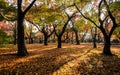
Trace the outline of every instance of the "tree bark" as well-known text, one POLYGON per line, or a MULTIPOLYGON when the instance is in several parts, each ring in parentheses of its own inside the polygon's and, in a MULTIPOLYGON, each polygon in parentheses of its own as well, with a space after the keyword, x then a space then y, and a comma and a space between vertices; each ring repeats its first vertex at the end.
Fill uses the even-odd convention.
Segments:
POLYGON ((71 42, 73 45, 74 39, 74 33, 72 31, 72 38, 71 42))
POLYGON ((24 30, 24 25, 23 24, 24 18, 29 9, 32 7, 36 0, 33 0, 29 5, 23 12, 22 9, 22 0, 17 0, 17 8, 18 6, 17 11, 17 26, 18 24, 17 29, 17 45, 18 43, 17 47, 18 45, 18 50, 17 54, 21 56, 24 56, 28 54, 25 44, 24 30))
POLYGON ((21 56, 24 56, 28 54, 25 44, 25 40, 24 37, 25 39, 24 34, 24 24, 23 26, 24 15, 21 13, 19 13, 18 18, 17 24, 18 24, 17 28, 18 32, 17 34, 18 38, 17 37, 18 50, 17 54, 21 56))
POLYGON ((75 39, 76 37, 75 41, 76 39, 76 45, 79 45, 80 44, 78 35, 78 31, 73 25, 72 30, 73 30, 75 34, 75 39))
POLYGON ((58 39, 58 44, 57 48, 61 48, 62 44, 62 43, 61 37, 63 36, 59 36, 58 39))
POLYGON ((87 33, 87 30, 83 35, 81 39, 81 42, 84 42, 85 37, 87 33))
POLYGON ((44 44, 45 46, 48 45, 48 39, 47 35, 44 34, 44 44))
POLYGON ((68 32, 69 34, 68 30, 66 33, 65 42, 68 43, 69 43, 69 39, 68 32))
POLYGON ((53 34, 54 30, 49 34, 48 34, 47 30, 46 32, 44 27, 42 30, 42 32, 44 35, 44 45, 47 46, 48 44, 48 38, 53 34))
POLYGON ((29 44, 33 44, 33 41, 32 32, 30 32, 29 40, 29 44))
POLYGON ((15 46, 17 42, 16 33, 16 26, 13 31, 15 33, 13 34, 14 40, 14 44, 15 46))
POLYGON ((106 55, 112 55, 110 48, 111 44, 110 41, 110 37, 109 36, 105 36, 104 43, 103 54, 106 55))
POLYGON ((75 31, 76 41, 76 45, 79 45, 80 44, 78 36, 78 31, 75 31))
POLYGON ((54 33, 53 37, 52 41, 53 40, 52 42, 54 43, 56 41, 55 38, 56 37, 54 33))
POLYGON ((57 37, 58 41, 58 46, 56 47, 61 48, 62 44, 62 40, 61 42, 62 38, 61 40, 63 34, 64 34, 65 31, 68 24, 70 20, 74 17, 75 13, 73 13, 72 16, 68 16, 68 15, 67 13, 68 19, 65 23, 63 27, 61 32, 58 34, 57 34, 54 26, 55 33, 57 37))
POLYGON ((93 48, 97 48, 96 41, 97 29, 97 27, 95 27, 95 31, 93 32, 95 32, 93 36, 93 48))
POLYGON ((93 48, 97 48, 96 41, 96 34, 94 34, 93 41, 93 48))

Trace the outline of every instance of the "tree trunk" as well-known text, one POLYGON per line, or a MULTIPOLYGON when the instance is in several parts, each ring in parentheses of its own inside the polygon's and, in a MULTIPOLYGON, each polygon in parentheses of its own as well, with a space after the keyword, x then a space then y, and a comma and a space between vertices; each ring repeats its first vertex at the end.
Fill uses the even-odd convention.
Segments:
POLYGON ((56 41, 55 38, 56 37, 54 33, 53 38, 53 43, 56 41))
POLYGON ((33 44, 32 32, 30 32, 29 40, 29 44, 33 44))
POLYGON ((69 43, 69 38, 68 33, 70 32, 66 32, 65 42, 68 43, 69 43))
POLYGON ((98 36, 98 41, 96 42, 100 43, 101 42, 100 35, 99 33, 98 36))
POLYGON ((75 31, 76 41, 76 45, 79 45, 80 44, 78 36, 78 31, 75 31))
POLYGON ((29 37, 29 44, 33 44, 33 38, 31 37, 29 37))
POLYGON ((31 36, 31 44, 33 44, 33 38, 31 36))
POLYGON ((16 29, 15 27, 13 31, 15 33, 13 34, 14 40, 14 44, 15 46, 17 41, 16 34, 16 29))
POLYGON ((17 28, 18 32, 17 36, 18 36, 17 40, 18 46, 18 50, 17 54, 21 56, 24 56, 28 54, 25 44, 24 33, 24 27, 23 23, 24 17, 21 12, 20 14, 19 12, 18 19, 17 24, 18 24, 17 28))
POLYGON ((95 26, 95 30, 94 33, 95 31, 93 38, 93 48, 97 48, 96 41, 97 32, 97 28, 95 26))
POLYGON ((61 48, 62 45, 61 36, 58 36, 58 46, 56 47, 61 48))
POLYGON ((29 44, 31 44, 31 38, 29 37, 28 36, 29 44))
POLYGON ((48 45, 48 39, 47 35, 44 35, 44 44, 45 46, 48 45))
POLYGON ((111 44, 110 41, 110 37, 108 36, 106 37, 105 35, 105 39, 104 42, 105 40, 104 44, 103 53, 105 55, 112 55, 110 48, 111 44))
POLYGON ((96 41, 96 34, 94 34, 93 41, 93 48, 97 48, 96 41))
POLYGON ((87 30, 83 35, 81 39, 81 42, 84 42, 85 37, 87 33, 87 30))
POLYGON ((72 31, 72 38, 71 42, 73 45, 74 39, 74 33, 72 31))

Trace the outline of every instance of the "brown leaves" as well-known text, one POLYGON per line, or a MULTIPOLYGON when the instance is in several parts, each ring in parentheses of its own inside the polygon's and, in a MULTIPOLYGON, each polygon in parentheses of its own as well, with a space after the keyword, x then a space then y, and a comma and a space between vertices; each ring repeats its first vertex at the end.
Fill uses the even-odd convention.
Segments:
MULTIPOLYGON (((117 66, 120 66, 120 58, 119 58, 116 56, 106 56, 99 54, 101 53, 96 52, 96 49, 94 54, 87 55, 90 57, 87 57, 91 59, 90 60, 82 61, 79 65, 78 70, 80 73, 81 74, 87 73, 88 75, 92 75, 90 74, 95 75, 100 75, 98 74, 103 75, 119 75, 120 73, 119 68, 120 70, 120 67, 117 66)), ((93 50, 92 52, 94 52, 93 50)))
MULTIPOLYGON (((60 49, 56 48, 56 44, 52 44, 47 46, 40 45, 38 44, 35 44, 31 45, 27 45, 28 50, 30 54, 28 55, 30 56, 20 57, 19 57, 13 54, 14 53, 17 51, 16 46, 12 46, 8 48, 0 49, 0 61, 1 59, 0 66, 0 75, 21 75, 86 75, 100 75, 98 74, 105 75, 119 75, 120 73, 119 68, 120 70, 120 57, 116 56, 110 57, 112 56, 104 56, 99 53, 101 53, 101 49, 91 49, 92 45, 83 44, 79 45, 70 45, 64 44, 63 48, 60 49)), ((117 55, 120 55, 120 52, 116 50, 117 51, 115 51, 117 55)), ((120 48, 115 48, 118 49, 120 48)))

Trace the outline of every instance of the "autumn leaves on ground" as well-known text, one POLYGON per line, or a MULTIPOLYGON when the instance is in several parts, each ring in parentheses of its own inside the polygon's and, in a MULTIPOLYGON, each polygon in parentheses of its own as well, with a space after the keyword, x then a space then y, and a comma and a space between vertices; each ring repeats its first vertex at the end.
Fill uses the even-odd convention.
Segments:
POLYGON ((85 44, 77 45, 63 44, 63 47, 59 49, 57 47, 56 49, 56 44, 51 44, 47 46, 45 46, 38 44, 35 44, 31 45, 27 45, 27 48, 29 52, 29 55, 24 57, 18 57, 16 54, 16 50, 17 50, 16 46, 11 45, 6 47, 0 48, 0 75, 120 75, 120 51, 118 46, 113 46, 111 47, 112 51, 115 55, 111 56, 105 56, 101 54, 102 50, 102 45, 98 45, 98 48, 94 49, 92 48, 92 44, 85 44))

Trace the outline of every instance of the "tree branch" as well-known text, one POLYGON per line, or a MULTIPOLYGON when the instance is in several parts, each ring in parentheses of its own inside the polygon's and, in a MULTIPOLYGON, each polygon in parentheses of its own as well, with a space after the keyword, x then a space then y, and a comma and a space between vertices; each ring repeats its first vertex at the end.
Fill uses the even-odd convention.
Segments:
POLYGON ((101 0, 98 6, 98 19, 100 23, 103 22, 100 17, 101 17, 101 8, 100 10, 101 6, 103 0, 101 0))
POLYGON ((32 24, 41 32, 41 31, 38 25, 37 25, 31 21, 27 19, 26 20, 32 24))
POLYGON ((36 0, 33 0, 31 4, 25 9, 23 13, 26 14, 31 7, 32 7, 36 0))
POLYGON ((58 35, 56 31, 56 25, 53 25, 55 34, 58 38, 58 35))
POLYGON ((104 2, 106 6, 108 14, 109 15, 111 20, 112 20, 113 24, 113 26, 109 34, 110 37, 117 26, 117 24, 115 18, 112 14, 110 10, 109 5, 108 5, 106 0, 104 0, 104 2))
POLYGON ((53 28, 52 32, 47 36, 49 37, 53 34, 55 30, 53 28))
POLYGON ((108 14, 103 20, 103 23, 109 16, 108 14))
POLYGON ((99 28, 99 26, 92 20, 84 15, 75 3, 74 4, 74 5, 79 12, 83 17, 91 22, 97 27, 99 28))
POLYGON ((59 36, 56 31, 56 28, 55 30, 55 35, 58 37, 59 36))
POLYGON ((65 21, 64 27, 62 29, 62 33, 61 31, 60 35, 64 35, 63 34, 65 30, 67 25, 71 19, 75 16, 76 12, 75 11, 72 15, 72 16, 69 17, 68 15, 68 19, 66 23, 65 21))
POLYGON ((0 15, 6 20, 9 21, 13 21, 17 20, 17 18, 11 19, 7 17, 1 12, 0 11, 0 15))

